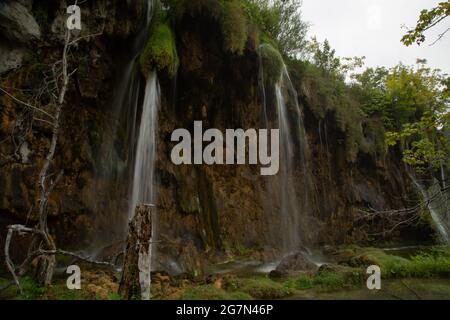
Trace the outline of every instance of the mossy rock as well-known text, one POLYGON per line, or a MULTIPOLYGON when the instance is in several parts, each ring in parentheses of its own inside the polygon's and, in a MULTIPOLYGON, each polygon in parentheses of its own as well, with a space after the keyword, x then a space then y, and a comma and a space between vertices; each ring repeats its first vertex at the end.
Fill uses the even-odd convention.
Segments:
POLYGON ((263 72, 264 81, 270 84, 274 84, 280 80, 283 70, 284 66, 284 62, 282 57, 278 50, 268 43, 265 43, 260 46, 260 56, 263 72))
POLYGON ((157 21, 151 28, 149 39, 143 51, 140 56, 139 61, 143 75, 148 76, 153 70, 162 71, 166 71, 170 77, 173 77, 177 72, 179 64, 179 58, 177 53, 175 36, 171 28, 168 23, 157 21))

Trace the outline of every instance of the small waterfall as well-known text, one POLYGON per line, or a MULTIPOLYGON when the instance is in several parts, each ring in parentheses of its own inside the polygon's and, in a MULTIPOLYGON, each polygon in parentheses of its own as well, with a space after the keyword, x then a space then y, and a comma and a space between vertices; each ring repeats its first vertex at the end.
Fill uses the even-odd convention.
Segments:
POLYGON ((147 79, 145 90, 145 94, 137 139, 132 185, 131 198, 129 210, 129 218, 133 217, 134 212, 136 205, 141 203, 146 204, 154 204, 155 198, 155 192, 154 187, 155 179, 154 172, 155 168, 156 150, 157 115, 160 102, 160 90, 156 72, 153 72, 147 79))
POLYGON ((417 189, 421 194, 423 198, 423 201, 425 201, 430 212, 434 225, 436 231, 439 237, 440 242, 444 244, 450 244, 450 239, 449 235, 450 231, 450 222, 448 218, 448 199, 450 195, 449 192, 442 191, 438 181, 433 178, 433 183, 428 189, 421 184, 415 177, 413 174, 409 173, 412 180, 417 189))
MULTIPOLYGON (((272 232, 279 233, 278 238, 281 242, 281 248, 285 253, 297 250, 311 243, 315 229, 312 217, 312 181, 307 162, 307 139, 303 121, 302 111, 299 105, 297 93, 292 83, 286 65, 282 62, 280 79, 274 83, 268 83, 264 77, 264 64, 260 53, 260 78, 263 97, 263 104, 265 128, 280 128, 280 170, 277 176, 270 178, 268 185, 274 195, 271 207, 275 211, 272 215, 274 229, 272 232), (273 88, 274 107, 270 109, 269 104, 269 86, 273 88)), ((259 50, 265 49, 263 44, 259 50)))

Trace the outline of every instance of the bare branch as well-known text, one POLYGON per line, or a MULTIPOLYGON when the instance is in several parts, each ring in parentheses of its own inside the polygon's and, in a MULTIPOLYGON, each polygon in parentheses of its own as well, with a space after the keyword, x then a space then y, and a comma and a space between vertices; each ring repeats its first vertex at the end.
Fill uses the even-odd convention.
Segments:
POLYGON ((49 117, 53 119, 54 118, 52 115, 45 111, 41 109, 23 101, 17 98, 11 94, 0 87, 0 91, 1 91, 16 102, 32 109, 36 111, 40 112, 49 117))

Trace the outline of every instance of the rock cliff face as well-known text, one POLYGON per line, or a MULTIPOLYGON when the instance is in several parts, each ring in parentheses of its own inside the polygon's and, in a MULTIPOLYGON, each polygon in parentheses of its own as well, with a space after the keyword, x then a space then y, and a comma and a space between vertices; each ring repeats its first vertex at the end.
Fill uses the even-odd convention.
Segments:
MULTIPOLYGON (((156 160, 160 243, 158 249, 161 265, 174 272, 199 272, 205 258, 214 260, 223 258, 223 254, 251 253, 255 258, 268 259, 276 254, 282 233, 277 224, 277 208, 270 205, 270 199, 277 196, 270 189, 271 179, 261 177, 257 166, 174 166, 170 159, 172 131, 177 128, 192 128, 194 120, 202 120, 205 128, 257 128, 261 126, 261 89, 259 85, 259 62, 256 44, 249 40, 243 55, 234 55, 223 50, 223 40, 217 22, 203 15, 187 16, 177 22, 175 30, 180 66, 175 80, 161 72, 161 99, 156 160)), ((64 177, 50 197, 50 227, 58 245, 64 247, 97 249, 124 239, 127 221, 130 175, 132 164, 133 136, 126 133, 130 124, 114 110, 115 100, 130 60, 130 49, 142 23, 143 5, 141 1, 125 1, 106 0, 90 2, 83 7, 83 35, 102 33, 79 42, 70 57, 70 64, 75 71, 71 82, 53 172, 64 170, 64 177)), ((294 76, 293 80, 303 112, 309 145, 308 164, 313 176, 313 215, 310 226, 313 242, 330 244, 372 240, 366 234, 379 231, 379 223, 366 224, 357 219, 358 210, 365 208, 384 209, 404 207, 408 196, 413 194, 411 184, 395 154, 378 157, 360 153, 354 162, 347 161, 343 135, 331 113, 321 121, 312 113, 314 88, 308 87, 301 75, 294 76)), ((57 60, 61 50, 66 4, 59 1, 8 1, 0 4, 0 24, 3 32, 0 36, 0 86, 22 101, 31 101, 40 88, 44 72, 57 60)), ((37 174, 50 141, 50 130, 47 124, 32 119, 32 111, 3 93, 0 97, 0 217, 1 243, 4 239, 6 225, 16 222, 32 224, 36 218, 37 174)), ((395 239, 415 236, 416 229, 406 228, 391 236, 395 239)), ((298 176, 298 192, 303 192, 302 176, 298 176)), ((138 100, 142 105, 142 88, 138 100)))

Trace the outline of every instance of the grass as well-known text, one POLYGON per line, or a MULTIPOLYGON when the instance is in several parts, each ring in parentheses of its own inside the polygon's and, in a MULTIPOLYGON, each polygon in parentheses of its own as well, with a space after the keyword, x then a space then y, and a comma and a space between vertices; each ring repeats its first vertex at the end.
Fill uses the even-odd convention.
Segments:
MULTIPOLYGON (((54 285, 47 287, 43 287, 38 284, 35 280, 29 277, 23 277, 20 281, 22 288, 23 293, 19 294, 18 293, 17 289, 14 285, 9 287, 9 288, 0 292, 0 299, 33 300, 84 300, 89 298, 83 291, 77 290, 68 290, 63 284, 59 283, 55 283, 54 285)), ((9 280, 4 279, 0 279, 0 287, 9 282, 9 280)))
POLYGON ((291 289, 285 286, 281 283, 276 282, 268 278, 262 277, 257 277, 253 278, 245 278, 228 280, 226 286, 228 290, 240 291, 250 295, 251 296, 256 299, 280 299, 288 296, 292 294, 291 289))
POLYGON ((326 272, 324 273, 320 273, 316 275, 303 275, 296 278, 290 279, 286 281, 285 286, 292 289, 301 290, 314 288, 318 288, 324 290, 338 290, 344 288, 347 284, 346 277, 342 274, 336 273, 326 272))

